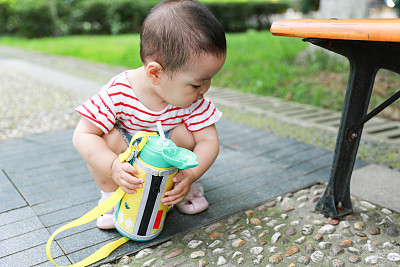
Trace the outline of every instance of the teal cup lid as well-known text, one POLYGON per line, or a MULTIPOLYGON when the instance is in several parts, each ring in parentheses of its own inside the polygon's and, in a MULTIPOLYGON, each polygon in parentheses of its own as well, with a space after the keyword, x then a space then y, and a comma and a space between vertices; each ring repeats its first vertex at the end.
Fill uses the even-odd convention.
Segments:
POLYGON ((171 165, 175 166, 179 169, 186 169, 196 167, 199 163, 197 162, 197 158, 196 154, 189 150, 184 148, 176 147, 170 147, 168 148, 164 148, 162 153, 165 160, 171 164, 171 165))
POLYGON ((149 136, 147 142, 139 154, 139 158, 146 163, 152 166, 160 168, 169 168, 175 166, 179 169, 183 169, 192 168, 198 165, 197 158, 196 154, 189 150, 182 148, 177 147, 175 143, 168 139, 164 138, 160 138, 160 136, 149 136))
POLYGON ((160 168, 168 168, 174 166, 163 159, 162 152, 164 148, 172 147, 176 147, 175 142, 174 144, 171 140, 164 138, 163 140, 158 136, 150 136, 147 141, 145 145, 139 154, 139 158, 146 163, 152 166, 160 168))

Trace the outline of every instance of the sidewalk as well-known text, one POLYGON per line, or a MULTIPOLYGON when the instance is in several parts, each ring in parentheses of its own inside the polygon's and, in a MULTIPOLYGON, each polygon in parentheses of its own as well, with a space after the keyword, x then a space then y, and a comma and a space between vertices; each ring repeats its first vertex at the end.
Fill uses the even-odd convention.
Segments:
MULTIPOLYGON (((400 200, 398 192, 400 187, 400 172, 358 160, 353 174, 351 191, 354 196, 354 213, 338 221, 330 220, 313 211, 316 202, 322 194, 324 186, 320 184, 328 181, 332 151, 281 136, 270 130, 262 130, 223 118, 217 125, 221 141, 221 153, 215 164, 201 179, 210 207, 207 211, 195 216, 183 215, 174 210, 169 214, 163 234, 154 241, 145 243, 129 242, 113 253, 107 260, 119 259, 119 264, 103 264, 110 266, 206 266, 221 265, 225 266, 248 265, 295 266, 336 266, 359 265, 398 266, 400 262, 400 200)), ((98 198, 98 191, 83 162, 71 145, 72 128, 59 131, 25 136, 24 138, 0 142, 0 200, 0 266, 51 266, 46 257, 44 247, 50 234, 65 223, 82 215, 96 205, 98 198), (21 161, 21 155, 30 160, 21 161)), ((74 89, 78 95, 74 102, 97 92, 103 82, 117 73, 120 69, 54 56, 41 56, 0 47, 0 65, 21 74, 27 74, 58 88, 74 89), (78 76, 77 73, 84 74, 86 65, 95 70, 97 66, 102 71, 99 77, 78 76)), ((91 224, 59 236, 52 252, 58 264, 65 265, 81 260, 95 250, 119 236, 115 231, 101 231, 91 224)), ((236 93, 229 91, 211 91, 209 96, 220 104, 236 93)), ((243 104, 245 97, 239 96, 243 104)))

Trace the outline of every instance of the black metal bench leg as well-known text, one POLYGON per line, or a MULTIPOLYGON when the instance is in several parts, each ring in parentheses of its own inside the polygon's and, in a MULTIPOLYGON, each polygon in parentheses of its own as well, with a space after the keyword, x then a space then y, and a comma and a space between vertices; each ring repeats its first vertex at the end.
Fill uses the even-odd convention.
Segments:
POLYGON ((336 218, 352 212, 352 206, 350 198, 350 181, 353 168, 356 158, 358 148, 362 131, 362 127, 355 132, 349 132, 348 129, 366 115, 374 82, 376 71, 375 67, 350 60, 351 69, 342 115, 332 166, 330 179, 326 190, 322 198, 317 204, 316 209, 329 216, 336 218))
POLYGON ((304 39, 304 40, 347 57, 350 63, 350 73, 337 141, 333 160, 329 182, 324 194, 316 206, 316 209, 328 216, 336 218, 352 212, 352 205, 350 197, 350 181, 357 153, 363 127, 363 123, 359 124, 366 116, 372 90, 376 73, 381 68, 385 68, 400 73, 400 44, 396 43, 392 43, 360 41, 317 39, 304 39))

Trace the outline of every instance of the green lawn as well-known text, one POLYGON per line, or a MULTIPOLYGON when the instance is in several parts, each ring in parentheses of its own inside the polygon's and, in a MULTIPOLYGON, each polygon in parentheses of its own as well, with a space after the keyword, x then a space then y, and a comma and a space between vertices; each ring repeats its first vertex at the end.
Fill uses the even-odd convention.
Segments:
MULTIPOLYGON (((298 56, 309 45, 298 38, 276 37, 267 32, 260 32, 250 31, 246 33, 234 34, 227 34, 228 54, 226 63, 221 71, 213 81, 213 85, 221 87, 227 87, 237 90, 278 97, 286 100, 309 104, 335 110, 341 111, 347 81, 349 68, 347 61, 336 57, 332 58, 317 52, 314 57, 308 56, 298 56)), ((113 65, 121 65, 131 69, 141 65, 139 54, 139 37, 136 33, 131 35, 97 36, 75 36, 54 38, 32 39, 25 39, 10 37, 0 37, 0 44, 7 45, 56 54, 78 57, 93 61, 104 62, 113 65)), ((375 106, 398 90, 400 82, 398 77, 387 72, 379 72, 376 80, 376 84, 373 96, 371 100, 371 106, 375 106)), ((398 101, 383 114, 388 118, 400 120, 400 105, 398 101)))

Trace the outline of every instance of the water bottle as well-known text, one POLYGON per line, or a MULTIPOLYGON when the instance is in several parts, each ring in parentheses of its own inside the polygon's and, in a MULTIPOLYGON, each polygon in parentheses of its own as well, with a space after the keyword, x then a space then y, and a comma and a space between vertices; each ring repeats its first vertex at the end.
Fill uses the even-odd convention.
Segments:
POLYGON ((127 159, 140 173, 135 177, 143 179, 143 187, 135 190, 138 192, 131 194, 125 194, 119 203, 114 219, 114 224, 117 230, 124 236, 130 239, 140 241, 145 241, 153 239, 161 233, 166 215, 170 207, 163 204, 160 200, 164 197, 164 193, 172 189, 174 185, 172 178, 178 173, 178 169, 185 169, 194 167, 198 165, 197 158, 195 154, 191 151, 186 149, 177 147, 171 140, 165 138, 159 123, 158 124, 159 135, 142 132, 137 133, 132 139, 128 153, 136 155, 127 159), (132 143, 141 137, 142 139, 138 145, 132 147, 132 143))

